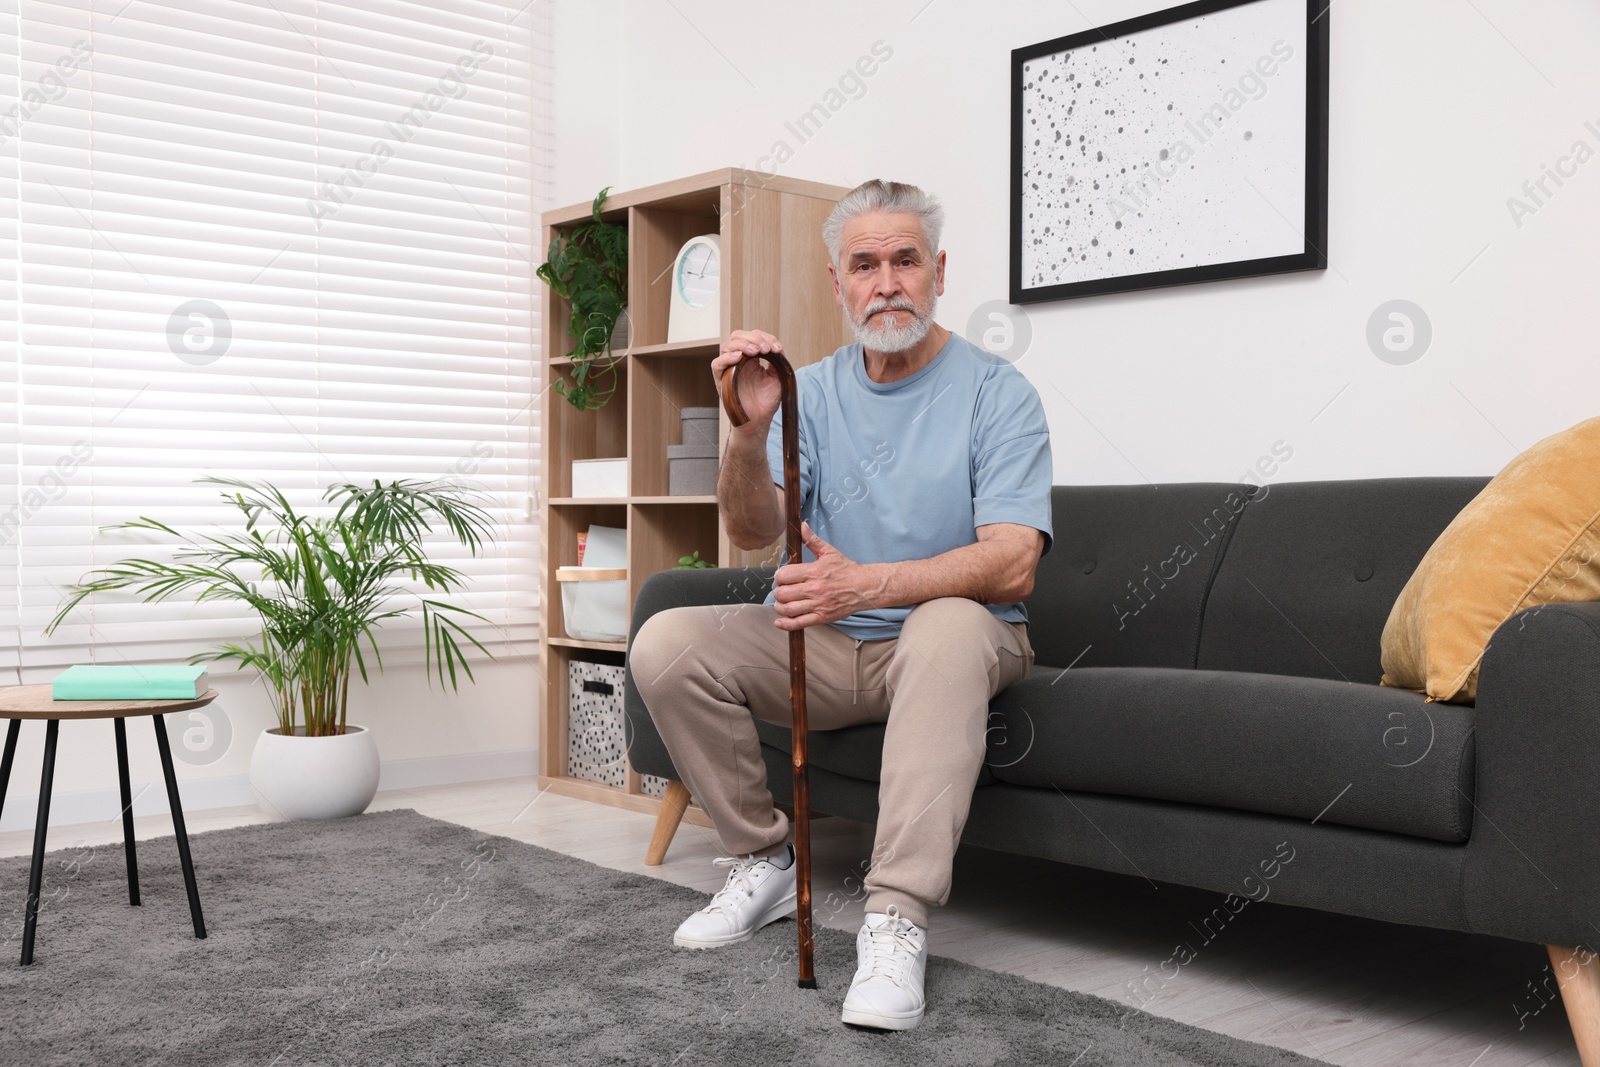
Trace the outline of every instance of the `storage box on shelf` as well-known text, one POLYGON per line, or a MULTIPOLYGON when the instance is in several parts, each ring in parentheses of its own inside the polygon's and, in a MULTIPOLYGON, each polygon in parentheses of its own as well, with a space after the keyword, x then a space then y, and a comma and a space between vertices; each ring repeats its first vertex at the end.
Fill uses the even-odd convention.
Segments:
MULTIPOLYGON (((544 563, 551 587, 541 598, 541 641, 568 647, 622 649, 621 641, 600 641, 570 636, 566 614, 567 597, 561 589, 560 572, 579 568, 578 535, 587 532, 591 526, 626 528, 628 506, 624 503, 582 503, 553 502, 544 510, 544 563)), ((631 594, 626 605, 631 606, 631 594)))
MULTIPOLYGON (((621 580, 560 582, 562 568, 577 567, 577 535, 594 525, 626 529, 626 614, 646 578, 694 552, 720 567, 775 561, 777 550, 735 550, 721 528, 714 491, 715 466, 728 430, 708 365, 733 329, 763 329, 783 338, 786 354, 797 367, 825 357, 851 337, 832 295, 820 226, 846 188, 729 169, 609 196, 603 218, 628 225, 629 237, 629 343, 612 351, 617 392, 602 409, 579 412, 551 388, 542 394, 543 553, 541 591, 540 785, 555 791, 655 813, 665 782, 641 777, 625 764, 596 781, 571 761, 575 741, 588 752, 599 720, 571 720, 574 669, 621 668, 626 643, 570 637, 562 587, 621 580), (721 247, 719 336, 667 343, 673 264, 686 240, 703 234, 718 234, 721 247), (608 498, 574 490, 574 461, 608 460, 626 463, 627 495, 608 498), (685 462, 701 466, 698 485, 685 485, 685 462)), ((567 304, 540 285, 548 377, 571 365, 567 304)), ((544 213, 542 253, 553 234, 590 218, 590 201, 544 213)), ((706 826, 704 816, 691 806, 686 818, 706 826)))
POLYGON ((558 567, 556 577, 561 586, 563 619, 566 637, 606 645, 625 641, 629 619, 627 583, 627 531, 623 528, 591 525, 585 533, 587 548, 578 567, 558 567))
POLYGON ((681 409, 680 443, 667 446, 669 473, 668 492, 672 496, 715 495, 719 462, 718 438, 719 432, 718 408, 685 407, 681 409))
POLYGON ((628 494, 628 461, 625 457, 579 460, 572 460, 571 485, 571 495, 575 498, 626 498, 628 494))
POLYGON ((567 637, 582 641, 609 643, 625 641, 628 621, 627 572, 625 568, 597 568, 572 567, 559 569, 557 575, 562 591, 562 604, 567 637))
POLYGON ((626 748, 623 697, 624 667, 574 659, 569 665, 569 741, 567 753, 567 772, 570 776, 622 789, 626 788, 626 748))

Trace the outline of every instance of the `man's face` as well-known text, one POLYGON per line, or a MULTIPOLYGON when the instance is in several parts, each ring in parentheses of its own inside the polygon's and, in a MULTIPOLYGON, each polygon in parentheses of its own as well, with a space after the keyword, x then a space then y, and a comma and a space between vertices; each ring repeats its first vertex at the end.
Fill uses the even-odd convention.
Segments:
POLYGON ((920 343, 932 326, 935 307, 944 287, 944 252, 933 256, 918 218, 910 214, 873 212, 857 216, 844 227, 838 264, 829 266, 835 282, 836 295, 856 335, 866 349, 888 353, 904 351, 920 343))

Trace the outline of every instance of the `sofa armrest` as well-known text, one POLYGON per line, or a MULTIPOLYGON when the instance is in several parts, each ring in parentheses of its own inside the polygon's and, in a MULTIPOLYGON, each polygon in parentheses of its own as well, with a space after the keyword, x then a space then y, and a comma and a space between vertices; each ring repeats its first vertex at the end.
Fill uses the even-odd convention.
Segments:
MULTIPOLYGON (((629 647, 646 620, 658 612, 678 607, 721 604, 760 603, 770 588, 775 567, 759 568, 717 568, 664 570, 650 576, 641 588, 635 602, 629 633, 629 647)), ((677 780, 678 776, 646 706, 633 681, 630 670, 625 676, 624 703, 626 736, 625 745, 631 765, 639 772, 677 780)))
POLYGON ((630 625, 629 644, 647 619, 658 612, 676 607, 721 604, 760 603, 770 589, 775 568, 685 568, 659 571, 646 579, 636 599, 630 625))
POLYGON ((1541 605, 1515 615, 1495 632, 1481 665, 1476 706, 1475 818, 1463 870, 1463 894, 1468 923, 1476 931, 1546 944, 1600 946, 1600 796, 1600 602, 1541 605))

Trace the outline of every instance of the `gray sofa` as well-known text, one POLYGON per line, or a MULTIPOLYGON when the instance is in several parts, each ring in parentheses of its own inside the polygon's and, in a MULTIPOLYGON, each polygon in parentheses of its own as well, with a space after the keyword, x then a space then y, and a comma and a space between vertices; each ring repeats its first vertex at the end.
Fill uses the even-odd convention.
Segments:
MULTIPOLYGON (((1268 878, 1273 901, 1394 922, 1482 933, 1562 947, 1600 942, 1600 603, 1557 605, 1523 612, 1498 629, 1483 663, 1476 707, 1429 703, 1416 693, 1380 687, 1380 634, 1393 601, 1436 536, 1488 481, 1477 476, 1284 483, 1265 490, 1230 484, 1057 487, 1052 494, 1056 541, 1041 563, 1029 609, 1036 670, 992 702, 987 758, 963 839, 991 848, 1254 898, 1268 878)), ((811 735, 812 810, 869 822, 875 818, 881 725, 811 735)), ((654 612, 679 605, 761 600, 771 570, 682 570, 650 577, 636 601, 633 632, 654 612)), ((641 772, 675 778, 672 763, 630 678, 625 692, 633 763, 641 772)), ((788 731, 761 723, 770 784, 780 802, 789 799, 788 731)))

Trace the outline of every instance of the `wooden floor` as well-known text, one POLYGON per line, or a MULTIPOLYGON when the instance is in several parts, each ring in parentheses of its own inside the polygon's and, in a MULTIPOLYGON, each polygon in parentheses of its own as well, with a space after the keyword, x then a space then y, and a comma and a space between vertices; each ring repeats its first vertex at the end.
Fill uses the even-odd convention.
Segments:
MULTIPOLYGON (((1344 1065, 1471 1067, 1579 1064, 1563 1011, 1542 983, 1549 975, 1542 947, 1496 939, 1396 926, 1266 903, 1249 905, 1208 941, 1195 929, 1220 901, 1220 895, 973 849, 959 855, 952 901, 934 916, 929 945, 936 954, 1132 1004, 1127 984, 1145 973, 1175 972, 1168 960, 1181 940, 1196 952, 1144 1007, 1155 1014, 1344 1065)), ((373 809, 402 808, 559 851, 617 869, 653 875, 709 892, 721 886, 723 872, 710 863, 721 851, 709 831, 685 823, 661 867, 642 864, 653 818, 539 791, 529 779, 503 780, 380 793, 373 809)), ((814 896, 817 920, 852 933, 860 924, 859 875, 871 849, 871 827, 833 818, 813 822, 814 896)), ((120 822, 52 828, 51 849, 120 842, 120 822)), ((198 811, 188 818, 191 833, 266 821, 253 807, 198 811)), ((0 856, 28 855, 31 832, 0 833, 0 856)), ((138 819, 139 838, 171 834, 166 816, 138 819)), ((818 959, 818 967, 853 967, 854 960, 818 959)), ((25 891, 18 885, 0 887, 5 898, 25 891)), ((204 862, 198 871, 204 901, 204 862)))

